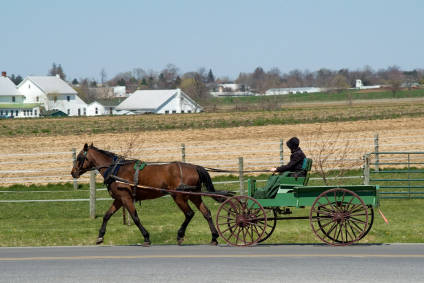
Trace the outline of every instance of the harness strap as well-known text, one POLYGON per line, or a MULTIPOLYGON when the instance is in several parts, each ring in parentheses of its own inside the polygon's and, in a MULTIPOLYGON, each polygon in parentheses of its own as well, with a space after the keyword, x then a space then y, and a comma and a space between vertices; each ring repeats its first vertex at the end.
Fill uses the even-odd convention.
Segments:
POLYGON ((137 160, 135 163, 134 167, 135 171, 133 180, 133 184, 134 184, 132 192, 133 200, 135 202, 136 193, 136 189, 138 185, 139 177, 139 172, 144 169, 147 164, 144 162, 139 161, 141 160, 137 160))

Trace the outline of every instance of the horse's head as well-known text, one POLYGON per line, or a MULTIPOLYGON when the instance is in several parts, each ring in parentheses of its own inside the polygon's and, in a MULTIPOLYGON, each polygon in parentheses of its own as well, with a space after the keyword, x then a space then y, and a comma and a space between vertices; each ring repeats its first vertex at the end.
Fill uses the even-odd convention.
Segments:
POLYGON ((71 174, 73 178, 78 178, 83 174, 88 171, 93 169, 95 166, 92 161, 89 155, 89 150, 94 146, 92 145, 88 146, 88 144, 85 144, 83 148, 79 153, 77 156, 76 161, 74 162, 71 174))

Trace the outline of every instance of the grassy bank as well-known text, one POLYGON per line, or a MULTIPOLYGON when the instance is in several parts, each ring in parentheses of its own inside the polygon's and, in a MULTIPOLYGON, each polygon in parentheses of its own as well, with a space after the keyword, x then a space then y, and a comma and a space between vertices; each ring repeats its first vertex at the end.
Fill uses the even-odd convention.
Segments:
MULTIPOLYGON (((94 245, 102 220, 103 213, 110 207, 111 201, 97 201, 96 213, 98 217, 94 220, 89 218, 89 207, 88 202, 44 202, 22 203, 1 203, 2 211, 0 215, 0 246, 35 246, 58 245, 94 245)), ((388 226, 375 210, 375 223, 368 236, 363 239, 360 243, 424 242, 424 229, 422 222, 424 200, 382 200, 380 207, 390 222, 388 226)), ((158 199, 146 201, 137 206, 143 225, 147 228, 150 233, 153 244, 176 244, 176 232, 185 218, 169 196, 158 199)), ((34 186, 30 187, 16 186, 0 189, 11 191, 7 193, 0 193, 0 199, 7 200, 88 198, 89 194, 87 186, 82 186, 77 192, 69 185, 34 186)), ((270 244, 297 243, 319 243, 312 232, 308 220, 297 220, 295 221, 280 221, 272 237, 264 243, 270 244)), ((141 235, 135 225, 127 226, 122 224, 122 213, 120 210, 109 222, 104 244, 123 245, 131 245, 143 242, 141 235)), ((202 215, 192 206, 196 213, 187 231, 185 244, 207 244, 210 240, 210 234, 208 226, 202 215)), ((214 217, 219 204, 210 198, 204 198, 214 217)), ((295 209, 293 215, 308 215, 309 209, 295 209)), ((108 197, 107 191, 98 191, 97 198, 108 197)), ((238 184, 233 184, 225 187, 237 191, 238 184)), ((220 180, 234 179, 230 177, 221 177, 220 180)))

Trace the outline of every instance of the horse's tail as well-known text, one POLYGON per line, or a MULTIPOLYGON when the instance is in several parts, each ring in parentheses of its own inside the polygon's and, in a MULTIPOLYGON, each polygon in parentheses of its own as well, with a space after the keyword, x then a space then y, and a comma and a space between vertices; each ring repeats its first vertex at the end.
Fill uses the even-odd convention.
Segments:
POLYGON ((234 195, 234 193, 233 192, 223 191, 216 191, 213 184, 210 176, 206 169, 200 166, 196 165, 196 169, 198 173, 199 177, 200 184, 204 183, 207 190, 207 191, 216 194, 223 195, 223 197, 218 197, 220 196, 212 197, 218 202, 224 202, 226 199, 226 197, 230 197, 234 195))

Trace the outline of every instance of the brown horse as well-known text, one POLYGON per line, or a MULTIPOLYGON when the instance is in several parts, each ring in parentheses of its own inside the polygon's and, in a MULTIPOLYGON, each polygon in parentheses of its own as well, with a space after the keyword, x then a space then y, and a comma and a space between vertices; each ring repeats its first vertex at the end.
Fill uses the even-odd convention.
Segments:
MULTIPOLYGON (((215 192, 209 173, 203 167, 187 163, 177 162, 162 164, 148 164, 142 169, 136 170, 139 160, 126 160, 122 157, 111 152, 99 149, 92 145, 85 144, 72 168, 71 174, 74 178, 78 178, 87 171, 97 169, 103 176, 109 192, 114 200, 111 206, 104 216, 103 221, 96 244, 103 243, 107 223, 112 215, 123 206, 128 210, 134 222, 141 232, 144 238, 143 246, 149 246, 151 243, 147 230, 142 226, 135 207, 135 201, 139 201, 149 199, 154 199, 163 196, 168 193, 163 191, 150 189, 136 188, 130 184, 126 184, 121 182, 117 182, 115 176, 124 179, 133 184, 134 183, 147 187, 177 191, 182 188, 188 188, 192 191, 197 192, 201 191, 201 185, 204 184, 209 192, 215 192)), ((202 200, 201 195, 194 195, 178 193, 170 193, 175 202, 185 215, 185 219, 178 231, 177 236, 178 245, 183 243, 186 229, 194 214, 187 201, 191 200, 201 212, 208 223, 210 228, 212 237, 211 244, 217 245, 218 233, 213 223, 210 211, 202 200)), ((213 197, 219 202, 223 201, 224 197, 213 197)))

